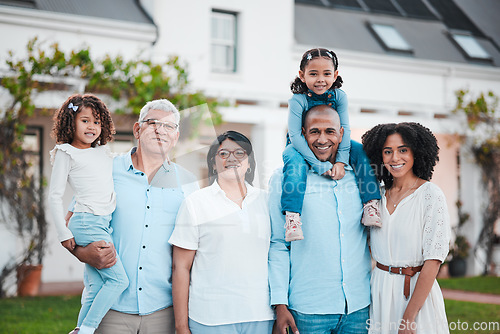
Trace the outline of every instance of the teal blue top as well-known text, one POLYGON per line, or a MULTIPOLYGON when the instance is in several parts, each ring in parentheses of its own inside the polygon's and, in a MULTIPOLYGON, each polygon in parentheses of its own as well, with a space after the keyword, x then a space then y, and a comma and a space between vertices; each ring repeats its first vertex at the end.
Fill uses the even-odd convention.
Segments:
POLYGON ((333 167, 330 162, 322 162, 317 159, 310 149, 302 133, 302 116, 304 112, 315 106, 324 104, 330 106, 338 112, 340 119, 341 125, 344 129, 343 139, 339 146, 337 154, 336 161, 349 165, 350 137, 351 132, 349 123, 348 106, 347 96, 343 90, 339 89, 327 90, 323 95, 317 95, 311 91, 307 94, 294 94, 290 99, 288 103, 289 107, 288 128, 288 132, 290 140, 293 146, 304 158, 312 167, 314 171, 321 175, 333 167))

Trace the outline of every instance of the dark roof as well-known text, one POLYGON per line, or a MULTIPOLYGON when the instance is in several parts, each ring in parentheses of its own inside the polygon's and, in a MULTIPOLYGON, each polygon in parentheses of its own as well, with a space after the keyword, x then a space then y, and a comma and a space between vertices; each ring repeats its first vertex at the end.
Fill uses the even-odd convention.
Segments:
POLYGON ((146 13, 140 5, 138 0, 0 0, 0 5, 4 5, 35 9, 45 11, 93 17, 131 22, 137 23, 154 24, 151 18, 146 13))
POLYGON ((406 57, 451 62, 479 64, 489 66, 500 66, 500 51, 498 47, 500 40, 500 27, 498 17, 500 13, 500 0, 480 0, 476 1, 462 0, 432 0, 321 0, 314 4, 312 0, 295 0, 295 36, 297 43, 307 45, 380 54, 392 54, 406 57), (385 48, 368 27, 369 23, 392 25, 411 46, 412 52, 399 52, 385 48), (492 56, 490 60, 469 59, 450 37, 450 32, 468 32, 474 36, 479 44, 492 56), (486 14, 489 19, 481 21, 486 14))
POLYGON ((467 0, 454 0, 457 4, 467 15, 472 22, 485 34, 487 38, 495 42, 497 49, 500 45, 500 22, 499 18, 500 14, 500 1, 496 0, 477 0, 473 1, 467 0))

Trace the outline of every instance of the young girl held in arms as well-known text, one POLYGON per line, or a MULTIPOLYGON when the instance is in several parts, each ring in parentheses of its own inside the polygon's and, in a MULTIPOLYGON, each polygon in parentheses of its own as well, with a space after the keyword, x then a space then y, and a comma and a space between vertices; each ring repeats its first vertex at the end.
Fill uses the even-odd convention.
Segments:
MULTIPOLYGON (((88 94, 83 95, 77 94, 68 98, 54 116, 54 126, 52 132, 57 144, 51 152, 51 162, 53 166, 49 192, 49 203, 56 226, 59 242, 72 253, 76 246, 85 246, 95 241, 104 240, 112 243, 110 225, 111 215, 115 208, 115 197, 112 173, 113 159, 105 144, 112 139, 114 128, 110 113, 104 103, 94 95, 88 94), (63 196, 68 182, 74 191, 74 211, 67 228, 64 217, 63 196)), ((117 263, 112 267, 99 270, 89 265, 85 265, 88 282, 78 319, 78 326, 71 333, 85 334, 94 332, 104 316, 120 295, 127 287, 129 282, 121 262, 117 257, 117 263)))
POLYGON ((291 89, 294 94, 289 101, 288 136, 288 144, 283 153, 284 167, 283 172, 284 178, 281 201, 282 210, 286 215, 286 228, 285 237, 286 241, 303 240, 300 217, 306 186, 307 171, 309 166, 318 174, 330 177, 335 180, 341 180, 345 174, 344 168, 349 165, 353 167, 364 207, 362 223, 367 226, 380 226, 380 214, 378 209, 380 196, 378 184, 361 144, 350 140, 350 130, 347 106, 347 96, 340 88, 342 84, 342 79, 338 74, 338 60, 335 52, 320 48, 307 50, 302 57, 300 64, 299 76, 292 82, 291 89), (340 117, 341 125, 344 129, 343 139, 339 146, 336 158, 336 163, 332 166, 331 162, 318 160, 310 149, 302 133, 303 113, 316 105, 329 105, 337 111, 340 117))

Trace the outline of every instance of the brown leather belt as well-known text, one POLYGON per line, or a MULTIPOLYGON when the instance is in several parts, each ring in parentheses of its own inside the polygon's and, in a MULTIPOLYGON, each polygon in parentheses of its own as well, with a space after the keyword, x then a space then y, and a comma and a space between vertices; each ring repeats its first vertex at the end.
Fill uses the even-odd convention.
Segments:
POLYGON ((398 267, 386 266, 381 264, 377 262, 376 266, 380 269, 394 274, 405 275, 404 290, 404 295, 406 299, 407 300, 408 300, 410 293, 410 283, 411 277, 412 277, 418 272, 420 272, 423 266, 411 267, 398 267))

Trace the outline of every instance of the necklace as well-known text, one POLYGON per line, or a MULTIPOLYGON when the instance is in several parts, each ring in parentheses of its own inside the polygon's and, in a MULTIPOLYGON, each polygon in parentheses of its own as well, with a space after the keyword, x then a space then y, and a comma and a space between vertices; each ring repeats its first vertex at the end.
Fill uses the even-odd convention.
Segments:
POLYGON ((390 194, 390 189, 387 193, 389 197, 389 199, 393 204, 394 209, 405 197, 409 192, 410 191, 414 188, 417 183, 419 179, 417 177, 416 180, 414 184, 401 196, 399 201, 397 203, 393 201, 390 194))
POLYGON ((243 196, 238 198, 234 199, 234 201, 237 201, 245 199, 245 198, 247 195, 247 194, 246 192, 243 196))

